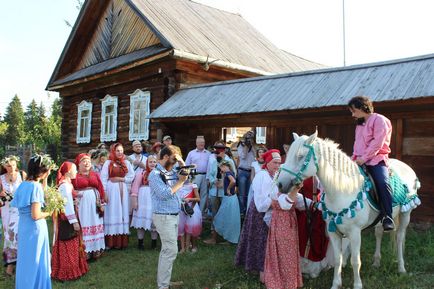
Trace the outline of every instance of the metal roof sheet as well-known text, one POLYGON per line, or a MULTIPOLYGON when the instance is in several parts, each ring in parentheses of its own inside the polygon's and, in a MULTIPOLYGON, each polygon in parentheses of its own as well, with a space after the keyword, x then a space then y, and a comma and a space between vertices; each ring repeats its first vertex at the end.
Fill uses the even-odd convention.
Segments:
POLYGON ((374 102, 393 101, 434 96, 434 54, 391 61, 345 67, 260 77, 201 85, 180 90, 153 112, 150 118, 171 118, 205 116, 263 112, 294 110, 342 105, 346 105, 350 98, 357 95, 369 95, 374 102))

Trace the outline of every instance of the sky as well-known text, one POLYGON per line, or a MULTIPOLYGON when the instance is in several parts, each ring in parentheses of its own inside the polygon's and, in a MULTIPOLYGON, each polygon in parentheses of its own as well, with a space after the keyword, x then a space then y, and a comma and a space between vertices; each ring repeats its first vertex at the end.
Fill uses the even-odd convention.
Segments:
MULTIPOLYGON (((431 33, 434 26, 434 1, 430 0, 195 0, 204 4, 240 14, 258 30, 279 48, 313 61, 330 66, 344 66, 343 39, 343 5, 345 8, 345 64, 350 65, 382 61, 434 53, 434 38, 431 33)), ((48 107, 58 94, 54 92, 48 93, 45 89, 69 35, 72 29, 65 24, 65 20, 74 23, 79 12, 76 8, 76 0, 0 0, 2 11, 8 11, 0 16, 0 114, 4 115, 7 106, 16 93, 25 107, 34 99, 48 107)))

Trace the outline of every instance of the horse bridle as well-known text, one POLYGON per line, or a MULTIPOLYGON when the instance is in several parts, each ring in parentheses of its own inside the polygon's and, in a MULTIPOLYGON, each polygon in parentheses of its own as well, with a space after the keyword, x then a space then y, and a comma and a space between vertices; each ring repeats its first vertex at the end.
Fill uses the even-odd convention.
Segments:
POLYGON ((302 177, 304 172, 307 168, 312 158, 313 158, 317 171, 319 170, 318 160, 315 153, 313 145, 303 144, 303 146, 308 148, 309 150, 307 154, 303 163, 303 164, 298 172, 295 172, 285 167, 285 164, 282 164, 279 169, 279 176, 281 171, 284 171, 294 176, 297 184, 298 184, 302 183, 304 179, 302 177))

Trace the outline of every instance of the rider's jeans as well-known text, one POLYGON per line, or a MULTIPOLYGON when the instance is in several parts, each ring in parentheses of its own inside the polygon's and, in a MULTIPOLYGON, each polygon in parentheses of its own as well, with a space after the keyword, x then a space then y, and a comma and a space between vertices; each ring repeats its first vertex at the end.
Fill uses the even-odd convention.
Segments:
POLYGON ((392 190, 389 181, 389 171, 384 161, 382 161, 376 165, 372 166, 366 166, 369 172, 374 180, 380 200, 382 212, 383 216, 387 216, 392 217, 392 193, 391 195, 392 190))

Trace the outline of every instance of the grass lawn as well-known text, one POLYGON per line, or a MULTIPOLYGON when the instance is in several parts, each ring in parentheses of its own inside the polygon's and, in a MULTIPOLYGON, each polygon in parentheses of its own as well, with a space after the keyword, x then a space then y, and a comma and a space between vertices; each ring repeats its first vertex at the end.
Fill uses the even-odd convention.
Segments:
MULTIPOLYGON (((427 231, 420 232, 408 229, 405 255, 407 274, 402 275, 397 273, 397 264, 396 259, 392 252, 388 235, 384 238, 382 254, 383 258, 380 269, 371 267, 372 257, 375 245, 373 231, 371 230, 363 233, 362 246, 362 263, 361 274, 364 288, 375 289, 425 289, 434 288, 434 227, 427 231)), ((125 250, 113 250, 108 252, 99 260, 89 264, 90 268, 89 272, 79 280, 61 283, 53 280, 53 288, 126 289, 151 288, 156 288, 156 274, 159 250, 150 250, 150 239, 147 233, 145 241, 145 251, 136 250, 137 243, 135 231, 132 231, 129 247, 125 250)), ((181 288, 188 289, 195 289, 234 288, 245 289, 266 288, 259 283, 257 276, 245 273, 242 269, 234 267, 233 262, 236 246, 232 245, 220 245, 210 246, 200 243, 198 252, 194 254, 186 253, 178 256, 175 262, 171 281, 183 280, 184 284, 181 288)), ((333 272, 329 270, 316 279, 305 279, 303 288, 316 289, 331 288, 333 272)), ((350 265, 343 269, 343 288, 352 288, 352 271, 350 265)), ((14 288, 14 281, 0 273, 0 288, 14 288)))

